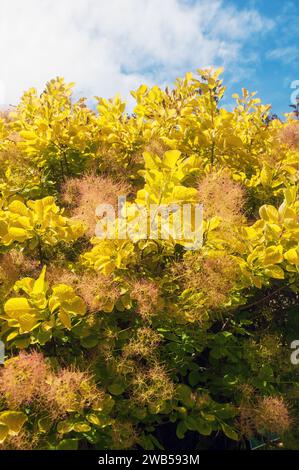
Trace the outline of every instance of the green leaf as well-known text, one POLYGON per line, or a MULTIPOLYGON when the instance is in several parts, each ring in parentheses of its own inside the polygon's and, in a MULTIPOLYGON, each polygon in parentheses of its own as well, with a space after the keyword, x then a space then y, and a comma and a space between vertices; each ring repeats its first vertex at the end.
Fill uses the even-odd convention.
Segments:
POLYGON ((87 423, 82 422, 74 424, 74 431, 77 432, 88 432, 92 429, 91 428, 87 423))
POLYGON ((47 417, 43 417, 38 420, 38 427, 39 431, 43 433, 47 433, 50 429, 52 424, 51 419, 47 417))
POLYGON ((148 435, 142 434, 138 439, 138 444, 145 450, 154 450, 154 443, 153 443, 150 435, 148 435))
POLYGON ((211 434, 212 430, 213 430, 211 425, 209 422, 199 418, 196 421, 196 430, 201 434, 207 436, 211 434))
POLYGON ((66 434, 72 431, 74 427, 73 423, 69 420, 65 420, 60 422, 57 424, 57 432, 61 434, 66 434))
POLYGON ((190 408, 194 407, 195 403, 195 402, 192 396, 192 392, 191 388, 184 384, 180 384, 177 388, 177 397, 186 407, 190 408))
POLYGON ((78 448, 78 439, 64 439, 58 444, 57 449, 60 450, 77 450, 78 448))
POLYGON ((80 342, 83 347, 87 349, 90 349, 96 346, 99 342, 99 340, 97 336, 95 335, 91 335, 80 339, 80 342))
POLYGON ((109 384, 108 390, 112 395, 116 395, 116 396, 120 395, 124 392, 125 388, 125 386, 123 384, 119 383, 114 383, 110 385, 109 384))
POLYGON ((195 370, 196 371, 191 371, 188 376, 188 380, 190 385, 193 386, 197 385, 199 383, 201 375, 200 372, 195 370))
POLYGON ((227 437, 232 440, 238 441, 239 439, 239 437, 236 431, 230 426, 224 423, 220 423, 221 425, 222 430, 227 437))
POLYGON ((184 421, 180 421, 177 426, 176 430, 176 434, 179 439, 183 439, 187 430, 187 428, 184 421))
POLYGON ((197 430, 197 421, 195 417, 190 415, 186 417, 184 421, 186 426, 188 430, 195 431, 197 430))

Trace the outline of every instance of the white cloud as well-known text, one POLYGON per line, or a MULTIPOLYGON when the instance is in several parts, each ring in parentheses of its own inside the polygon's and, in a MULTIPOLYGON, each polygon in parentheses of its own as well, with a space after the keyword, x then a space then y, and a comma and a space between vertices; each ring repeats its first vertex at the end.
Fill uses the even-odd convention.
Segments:
POLYGON ((276 48, 271 51, 267 54, 267 58, 269 59, 276 60, 283 62, 285 64, 290 64, 296 62, 298 62, 299 56, 299 48, 296 46, 288 46, 286 47, 282 47, 276 48))
POLYGON ((41 90, 47 80, 58 75, 76 83, 77 92, 89 97, 96 95, 109 97, 118 92, 125 97, 129 97, 129 90, 137 87, 142 82, 164 84, 183 72, 212 64, 230 65, 239 61, 244 44, 251 36, 271 28, 273 24, 254 10, 237 10, 221 0, 200 0, 191 2, 179 0, 58 0, 0 0, 0 52, 2 65, 0 75, 1 95, 5 94, 5 103, 15 104, 24 90, 32 86, 41 90))

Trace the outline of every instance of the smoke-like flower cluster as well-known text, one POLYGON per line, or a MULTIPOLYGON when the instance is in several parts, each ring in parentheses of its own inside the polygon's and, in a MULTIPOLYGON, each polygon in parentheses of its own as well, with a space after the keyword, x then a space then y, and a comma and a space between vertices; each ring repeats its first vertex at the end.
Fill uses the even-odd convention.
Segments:
POLYGON ((70 178, 65 182, 63 190, 63 201, 70 209, 71 214, 74 219, 82 221, 87 226, 87 236, 95 236, 95 229, 97 221, 96 212, 97 206, 101 204, 108 204, 116 209, 118 201, 118 196, 126 196, 130 191, 130 186, 125 182, 120 180, 115 181, 110 177, 102 176, 98 176, 94 174, 87 174, 80 178, 70 178))
POLYGON ((43 411, 54 420, 56 420, 70 413, 83 411, 84 409, 100 403, 104 396, 103 392, 97 387, 91 374, 71 367, 64 368, 56 371, 52 368, 41 353, 34 351, 30 353, 23 352, 7 361, 0 374, 0 396, 8 408, 13 409, 21 409, 26 406, 30 406, 33 409, 43 411))
POLYGON ((239 415, 239 427, 242 434, 249 438, 255 435, 269 433, 269 432, 281 434, 285 433, 291 428, 293 421, 289 408, 284 399, 280 396, 275 396, 255 397, 253 389, 249 389, 248 393, 244 395, 243 400, 240 406, 239 415))

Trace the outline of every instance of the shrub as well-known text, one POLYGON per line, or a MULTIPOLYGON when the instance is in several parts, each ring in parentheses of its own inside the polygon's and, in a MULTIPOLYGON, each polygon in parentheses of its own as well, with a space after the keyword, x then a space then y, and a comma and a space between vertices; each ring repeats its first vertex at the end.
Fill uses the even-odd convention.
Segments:
MULTIPOLYGON (((131 93, 137 103, 132 114, 127 113, 125 103, 118 97, 111 99, 97 98, 96 110, 88 109, 85 100, 72 98, 72 85, 59 78, 50 81, 40 96, 34 88, 26 92, 13 112, 2 114, 0 120, 0 334, 6 348, 6 362, 0 373, 0 444, 3 449, 60 448, 72 447, 103 449, 174 448, 167 431, 171 425, 180 440, 194 432, 198 448, 220 435, 242 446, 245 438, 265 436, 268 432, 278 432, 285 446, 296 438, 293 425, 298 414, 298 370, 290 363, 288 347, 298 330, 298 282, 299 276, 298 123, 289 115, 286 122, 269 118, 270 106, 262 104, 255 94, 243 89, 241 95, 234 95, 235 105, 229 112, 220 104, 225 90, 220 77, 221 70, 206 69, 177 80, 172 90, 142 85, 131 93), (192 206, 203 203, 202 246, 198 243, 197 234, 178 236, 176 216, 186 203, 192 206), (138 209, 150 209, 150 204, 175 206, 175 211, 157 219, 169 237, 144 237, 152 221, 148 212, 138 219, 138 209), (109 228, 110 238, 95 237, 95 225, 105 223, 105 214, 95 213, 96 207, 103 202, 117 209, 117 196, 127 196, 126 203, 109 228), (130 237, 115 237, 123 232, 123 212, 128 214, 130 237)), ((194 230, 196 218, 193 213, 188 228, 194 230)))

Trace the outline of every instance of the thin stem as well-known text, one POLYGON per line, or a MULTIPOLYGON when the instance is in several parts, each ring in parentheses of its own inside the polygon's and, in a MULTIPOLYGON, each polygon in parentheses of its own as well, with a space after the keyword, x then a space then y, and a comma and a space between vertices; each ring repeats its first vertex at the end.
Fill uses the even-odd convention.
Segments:
POLYGON ((63 163, 61 159, 60 161, 61 175, 63 181, 65 182, 65 176, 64 172, 63 163))
POLYGON ((38 249, 40 264, 43 265, 43 256, 41 242, 40 238, 38 236, 38 249))
POLYGON ((285 285, 280 287, 266 296, 250 304, 245 305, 241 306, 238 310, 245 310, 253 307, 262 303, 271 298, 277 293, 285 288, 286 287, 285 285))

